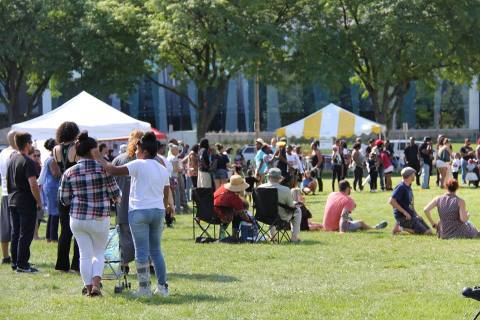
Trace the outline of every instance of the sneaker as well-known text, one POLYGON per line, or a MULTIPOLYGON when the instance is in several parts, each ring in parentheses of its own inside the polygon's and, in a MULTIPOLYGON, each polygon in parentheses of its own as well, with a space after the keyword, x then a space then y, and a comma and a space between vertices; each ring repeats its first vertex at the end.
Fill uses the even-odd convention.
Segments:
POLYGON ((13 263, 11 265, 12 270, 15 271, 17 270, 17 265, 13 263))
POLYGON ((403 228, 397 223, 396 223, 392 231, 392 235, 393 233, 394 235, 399 233, 402 232, 403 228))
POLYGON ((468 287, 465 287, 462 292, 462 295, 465 297, 474 299, 478 301, 480 301, 480 287, 477 286, 472 288, 468 287))
POLYGON ((18 267, 17 266, 16 272, 19 273, 35 273, 39 272, 39 270, 30 266, 31 267, 26 268, 26 269, 18 267))
POLYGON ((388 223, 387 221, 383 221, 381 222, 376 225, 375 226, 374 228, 378 230, 381 229, 383 229, 387 227, 388 223))
POLYGON ((169 295, 168 284, 160 285, 159 283, 158 285, 154 292, 154 295, 158 295, 163 297, 167 297, 169 295))
POLYGON ((11 264, 12 262, 11 257, 5 257, 4 259, 3 257, 1 264, 11 264))

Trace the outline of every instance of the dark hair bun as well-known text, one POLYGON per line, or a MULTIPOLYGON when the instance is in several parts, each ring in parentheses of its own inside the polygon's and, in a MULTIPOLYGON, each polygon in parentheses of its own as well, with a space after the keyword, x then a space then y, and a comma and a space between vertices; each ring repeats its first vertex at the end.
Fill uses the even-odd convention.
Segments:
POLYGON ((50 150, 48 151, 52 151, 56 144, 56 140, 52 138, 48 139, 47 139, 44 144, 45 149, 50 150))
POLYGON ((81 141, 85 141, 89 138, 88 133, 88 131, 82 131, 78 136, 77 138, 79 142, 80 141, 81 143, 81 141))
POLYGON ((154 133, 150 131, 151 132, 146 132, 142 138, 143 141, 146 142, 155 142, 156 144, 156 137, 154 133))

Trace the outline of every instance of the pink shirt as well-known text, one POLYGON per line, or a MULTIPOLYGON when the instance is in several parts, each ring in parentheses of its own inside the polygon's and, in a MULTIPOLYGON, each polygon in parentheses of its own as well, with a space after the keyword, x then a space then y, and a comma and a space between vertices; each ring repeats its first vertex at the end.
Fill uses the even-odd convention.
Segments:
POLYGON ((356 206, 355 202, 351 197, 340 192, 333 192, 328 196, 325 207, 323 222, 324 229, 327 231, 339 231, 339 224, 342 212, 345 207, 348 211, 352 212, 356 206))

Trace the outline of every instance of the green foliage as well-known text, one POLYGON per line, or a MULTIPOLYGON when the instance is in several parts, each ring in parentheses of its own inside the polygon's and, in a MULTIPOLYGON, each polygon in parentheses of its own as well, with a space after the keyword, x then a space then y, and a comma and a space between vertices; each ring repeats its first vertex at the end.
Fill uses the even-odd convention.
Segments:
POLYGON ((377 119, 382 122, 388 122, 399 107, 411 81, 419 79, 432 82, 440 74, 458 81, 469 82, 474 74, 479 71, 478 41, 474 40, 477 28, 475 22, 479 18, 480 3, 476 1, 440 1, 398 0, 340 1, 313 1, 305 0, 299 24, 295 30, 296 56, 303 75, 311 74, 313 69, 314 79, 319 79, 338 87, 340 80, 350 77, 353 83, 361 84, 372 101, 377 119))
POLYGON ((0 38, 2 42, 0 49, 0 85, 5 88, 0 97, 2 102, 7 106, 10 122, 22 120, 19 110, 24 110, 27 118, 52 79, 53 90, 57 93, 73 86, 79 90, 87 90, 102 96, 115 92, 123 95, 132 88, 139 76, 145 72, 145 56, 139 42, 139 33, 143 22, 140 8, 123 1, 109 0, 99 1, 87 0, 83 1, 57 0, 24 0, 20 1, 2 0, 0 4, 0 38))
POLYGON ((242 0, 232 2, 219 0, 180 0, 168 1, 150 0, 145 5, 150 24, 146 32, 145 44, 150 46, 154 62, 161 68, 168 67, 172 77, 182 84, 175 86, 158 84, 184 97, 197 109, 198 119, 197 137, 202 138, 220 105, 224 101, 226 88, 229 79, 241 72, 248 75, 259 74, 271 80, 278 71, 278 65, 286 56, 285 47, 282 47, 285 35, 280 27, 288 20, 289 1, 265 1, 242 0), (188 81, 193 81, 198 91, 198 101, 193 101, 185 93, 185 86, 188 81))

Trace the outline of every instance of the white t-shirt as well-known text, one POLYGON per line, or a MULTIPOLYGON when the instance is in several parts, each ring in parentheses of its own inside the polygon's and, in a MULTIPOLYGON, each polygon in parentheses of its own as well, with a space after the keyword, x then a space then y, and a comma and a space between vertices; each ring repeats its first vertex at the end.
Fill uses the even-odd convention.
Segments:
POLYGON ((138 159, 125 164, 128 169, 131 180, 129 203, 129 210, 154 209, 165 209, 163 201, 164 195, 164 187, 169 185, 169 175, 167 169, 160 164, 157 160, 151 159, 138 159))
POLYGON ((179 169, 180 162, 178 157, 171 154, 167 157, 167 160, 170 164, 173 170, 169 171, 170 175, 170 177, 175 178, 177 177, 177 172, 173 172, 176 167, 178 171, 179 169))
POLYGON ((12 154, 15 150, 13 148, 9 147, 1 151, 0 154, 0 168, 1 180, 1 184, 3 195, 4 196, 8 195, 7 192, 7 178, 8 164, 12 154))

